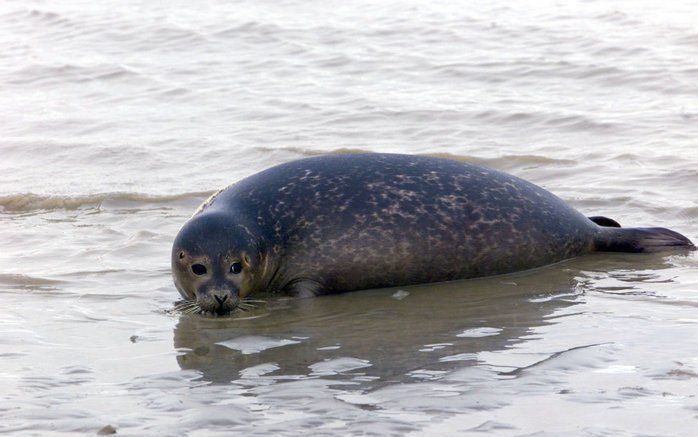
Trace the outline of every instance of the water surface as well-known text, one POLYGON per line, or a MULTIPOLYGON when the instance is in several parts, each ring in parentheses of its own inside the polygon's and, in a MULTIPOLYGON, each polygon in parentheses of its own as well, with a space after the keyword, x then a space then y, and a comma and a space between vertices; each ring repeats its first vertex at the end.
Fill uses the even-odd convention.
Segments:
POLYGON ((457 2, 210 2, 196 3, 7 1, 0 6, 0 298, 5 312, 0 320, 0 432, 20 436, 93 434, 109 423, 122 435, 442 435, 692 436, 698 424, 698 255, 596 254, 520 274, 435 285, 367 291, 310 300, 273 299, 253 311, 226 318, 208 318, 171 311, 178 295, 170 279, 169 252, 175 233, 205 197, 222 186, 273 165, 306 156, 357 151, 398 152, 446 156, 510 172, 553 191, 587 215, 609 215, 627 226, 664 225, 698 240, 698 64, 698 11, 691 2, 557 2, 464 4, 457 2))

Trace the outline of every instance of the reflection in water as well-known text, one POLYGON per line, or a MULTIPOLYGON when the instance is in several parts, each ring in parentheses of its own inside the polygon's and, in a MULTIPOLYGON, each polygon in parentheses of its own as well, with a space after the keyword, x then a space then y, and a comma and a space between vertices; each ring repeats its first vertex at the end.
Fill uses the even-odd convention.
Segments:
POLYGON ((177 358, 181 368, 200 370, 205 381, 222 382, 238 379, 243 369, 273 363, 273 373, 279 377, 324 375, 361 381, 377 378, 384 382, 404 380, 411 372, 448 370, 473 361, 478 352, 502 349, 517 341, 532 327, 546 323, 545 318, 561 307, 572 305, 575 301, 575 275, 559 266, 525 274, 426 286, 358 292, 312 299, 272 299, 268 308, 230 318, 211 318, 194 315, 182 315, 175 330, 175 347, 188 350, 177 358), (531 296, 562 293, 566 298, 531 302, 531 296), (489 330, 490 335, 472 335, 475 330, 489 330))
POLYGON ((575 304, 575 276, 557 267, 528 274, 397 289, 372 290, 310 299, 287 299, 274 301, 265 309, 258 310, 257 317, 225 318, 211 318, 194 315, 182 315, 175 330, 175 347, 190 349, 177 359, 182 368, 200 370, 204 380, 223 382, 238 379, 243 369, 273 362, 278 368, 273 375, 328 375, 342 373, 335 377, 364 381, 373 377, 385 382, 401 381, 412 372, 437 371, 452 369, 474 361, 477 352, 501 349, 515 342, 532 327, 546 323, 544 319, 558 308, 575 304), (530 297, 543 294, 565 294, 565 299, 551 299, 544 302, 530 302, 530 297), (254 349, 255 339, 262 344, 258 353, 254 349), (544 286, 540 280, 541 273, 546 276, 544 286))
POLYGON ((606 254, 587 256, 546 268, 512 275, 415 287, 364 291, 310 299, 271 298, 267 307, 225 318, 215 318, 196 315, 182 315, 174 331, 174 346, 183 352, 176 358, 181 368, 200 371, 203 380, 218 383, 268 375, 266 381, 324 377, 357 383, 359 387, 375 387, 390 383, 437 378, 448 371, 477 364, 482 353, 503 350, 523 341, 535 327, 555 323, 563 316, 580 312, 561 310, 584 302, 583 295, 589 292, 608 292, 610 282, 614 293, 642 293, 637 287, 657 276, 647 272, 670 266, 661 255, 606 254))

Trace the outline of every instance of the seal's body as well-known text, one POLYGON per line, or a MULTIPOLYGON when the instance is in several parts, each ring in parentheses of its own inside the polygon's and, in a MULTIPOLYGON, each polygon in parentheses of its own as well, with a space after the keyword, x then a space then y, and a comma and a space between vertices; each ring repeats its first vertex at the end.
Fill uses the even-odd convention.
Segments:
POLYGON ((283 164, 250 176, 210 197, 180 231, 173 245, 173 272, 177 288, 186 299, 197 301, 203 310, 224 313, 235 307, 238 299, 258 290, 274 291, 303 296, 461 279, 512 272, 542 266, 596 250, 639 252, 675 247, 694 248, 691 242, 680 234, 661 228, 620 228, 615 221, 602 217, 587 218, 548 191, 514 176, 486 168, 445 159, 395 154, 359 154, 315 157, 283 164))

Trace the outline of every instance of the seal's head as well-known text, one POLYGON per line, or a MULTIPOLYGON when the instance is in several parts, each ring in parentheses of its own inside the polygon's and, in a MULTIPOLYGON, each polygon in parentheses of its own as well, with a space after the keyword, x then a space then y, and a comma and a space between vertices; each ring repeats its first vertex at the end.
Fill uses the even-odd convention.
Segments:
POLYGON ((255 269, 259 266, 260 256, 255 239, 249 228, 231 219, 230 215, 213 212, 205 212, 194 216, 179 232, 174 242, 172 250, 172 271, 175 284, 181 295, 187 300, 195 303, 204 311, 221 315, 228 313, 238 305, 239 301, 251 291, 255 269))

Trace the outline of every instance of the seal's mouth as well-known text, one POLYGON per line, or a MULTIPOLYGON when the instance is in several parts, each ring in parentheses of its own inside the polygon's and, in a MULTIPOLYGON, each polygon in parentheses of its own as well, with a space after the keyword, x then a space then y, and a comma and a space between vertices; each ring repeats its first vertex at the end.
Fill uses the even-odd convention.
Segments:
POLYGON ((214 310, 213 312, 218 315, 225 315, 230 314, 235 307, 231 307, 227 306, 222 303, 220 303, 214 310))
POLYGON ((225 316, 237 312, 246 312, 257 309, 260 305, 268 303, 264 300, 243 299, 234 304, 230 304, 226 298, 216 298, 216 305, 204 307, 197 301, 189 299, 176 302, 174 309, 184 314, 193 314, 219 316, 225 316))
POLYGON ((233 301, 226 295, 212 295, 213 298, 201 299, 197 299, 197 305, 205 312, 218 315, 224 315, 228 314, 232 311, 237 307, 237 302, 233 301))

